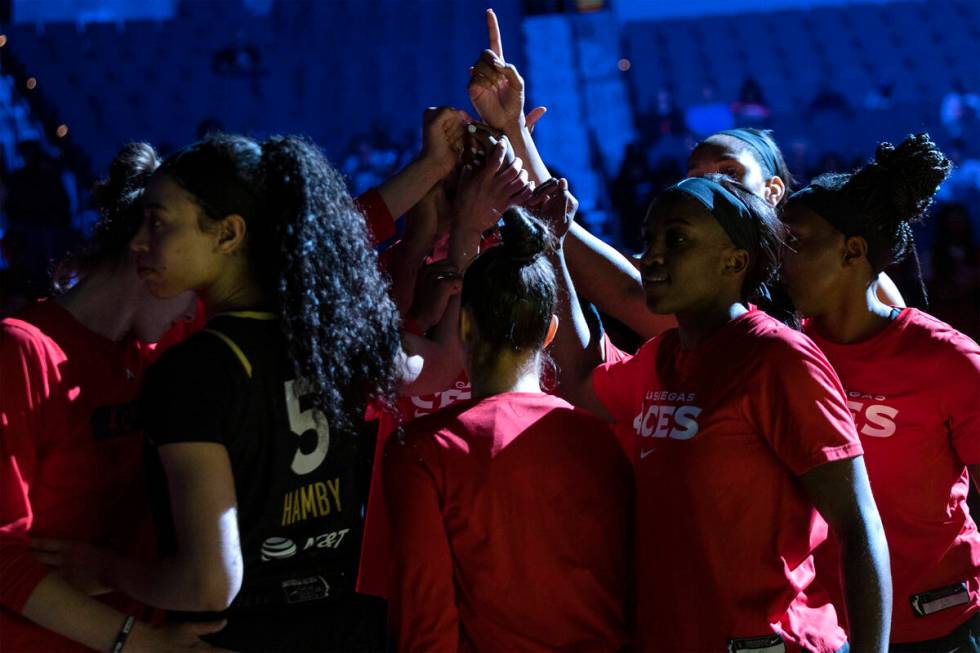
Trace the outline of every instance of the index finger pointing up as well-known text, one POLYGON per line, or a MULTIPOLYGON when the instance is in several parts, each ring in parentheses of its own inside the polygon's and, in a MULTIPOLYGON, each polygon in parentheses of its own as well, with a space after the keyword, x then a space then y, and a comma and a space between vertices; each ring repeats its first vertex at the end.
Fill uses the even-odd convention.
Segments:
POLYGON ((500 31, 498 21, 493 9, 487 9, 486 14, 490 49, 502 60, 504 60, 500 31))

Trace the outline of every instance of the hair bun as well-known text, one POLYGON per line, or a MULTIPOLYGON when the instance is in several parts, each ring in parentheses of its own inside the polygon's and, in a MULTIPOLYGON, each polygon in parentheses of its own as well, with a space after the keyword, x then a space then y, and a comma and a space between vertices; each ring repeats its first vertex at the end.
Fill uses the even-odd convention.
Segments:
POLYGON ((97 182, 93 190, 93 201, 96 208, 103 214, 113 214, 127 210, 140 195, 147 181, 161 163, 157 154, 152 146, 144 142, 137 142, 124 145, 111 162, 108 177, 97 182))
POLYGON ((911 222, 920 218, 928 208, 941 183, 948 177, 952 164, 926 133, 907 136, 897 147, 887 142, 880 143, 876 150, 874 162, 854 176, 858 177, 866 171, 874 176, 879 198, 884 193, 897 221, 911 222))
POLYGON ((527 264, 532 262, 542 255, 553 249, 553 238, 549 229, 546 224, 518 207, 511 207, 503 213, 503 224, 501 228, 502 244, 511 259, 522 264, 527 264))

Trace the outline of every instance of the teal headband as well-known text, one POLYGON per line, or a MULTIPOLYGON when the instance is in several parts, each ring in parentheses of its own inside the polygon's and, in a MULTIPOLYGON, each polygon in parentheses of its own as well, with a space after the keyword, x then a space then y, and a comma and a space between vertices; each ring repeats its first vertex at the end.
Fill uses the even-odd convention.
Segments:
POLYGON ((773 149, 772 144, 765 138, 745 128, 735 128, 737 129, 724 130, 716 133, 716 135, 725 135, 736 139, 746 144, 751 148, 760 164, 766 177, 769 178, 779 175, 779 169, 777 156, 773 149))
MULTIPOLYGON (((759 246, 759 233, 756 219, 746 204, 734 194, 716 182, 703 177, 690 177, 666 189, 663 194, 680 194, 693 198, 706 208, 722 227, 736 248, 747 250, 753 259, 758 256, 759 246)), ((769 299, 769 291, 764 283, 753 290, 757 295, 769 299)))
POLYGON ((716 182, 702 177, 687 178, 665 190, 664 193, 681 193, 695 199, 707 209, 723 228, 735 246, 754 253, 758 240, 757 231, 754 218, 745 203, 732 193, 716 182))

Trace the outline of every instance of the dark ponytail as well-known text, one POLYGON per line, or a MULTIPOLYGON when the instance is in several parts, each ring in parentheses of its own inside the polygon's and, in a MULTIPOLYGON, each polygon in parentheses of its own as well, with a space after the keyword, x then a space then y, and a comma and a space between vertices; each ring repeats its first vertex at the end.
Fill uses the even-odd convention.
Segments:
POLYGON ((219 220, 235 212, 245 219, 248 231, 248 253, 255 281, 268 290, 281 319, 281 326, 301 390, 333 424, 348 426, 359 418, 371 397, 390 403, 395 387, 395 361, 400 348, 397 313, 370 243, 364 218, 356 209, 342 179, 312 142, 298 137, 272 137, 260 145, 246 137, 216 134, 174 155, 160 168, 198 199, 207 220, 219 220))
POLYGON ((546 255, 555 249, 555 240, 546 224, 515 206, 503 214, 502 244, 482 253, 465 272, 461 294, 461 305, 473 316, 486 356, 505 349, 524 351, 542 348, 557 302, 555 272, 546 255))
POLYGON ((142 210, 140 199, 148 180, 161 163, 154 148, 146 143, 138 142, 125 145, 116 155, 110 164, 107 177, 97 182, 92 191, 93 205, 99 214, 99 218, 88 241, 78 250, 70 254, 56 266, 52 279, 53 290, 57 293, 66 291, 80 278, 99 265, 105 263, 119 263, 128 256, 130 243, 137 233, 142 222, 142 210))
POLYGON ((323 400, 318 407, 337 421, 360 416, 368 397, 389 399, 395 392, 394 362, 400 350, 398 316, 370 240, 363 216, 357 211, 341 176, 310 141, 292 137, 273 137, 263 143, 262 161, 271 221, 279 229, 273 245, 278 251, 278 294, 282 324, 297 375, 306 385, 304 390, 323 400))

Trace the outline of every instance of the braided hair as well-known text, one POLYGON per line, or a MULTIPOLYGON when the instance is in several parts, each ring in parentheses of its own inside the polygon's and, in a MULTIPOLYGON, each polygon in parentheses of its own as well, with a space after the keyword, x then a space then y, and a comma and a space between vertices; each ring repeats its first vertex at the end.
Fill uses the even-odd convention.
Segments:
POLYGON ((909 135, 897 147, 885 141, 878 146, 873 160, 853 173, 832 173, 819 176, 810 183, 811 193, 799 193, 792 199, 807 204, 847 237, 860 235, 868 244, 868 259, 875 274, 914 251, 912 225, 923 219, 940 185, 950 174, 951 163, 926 134, 909 135))

